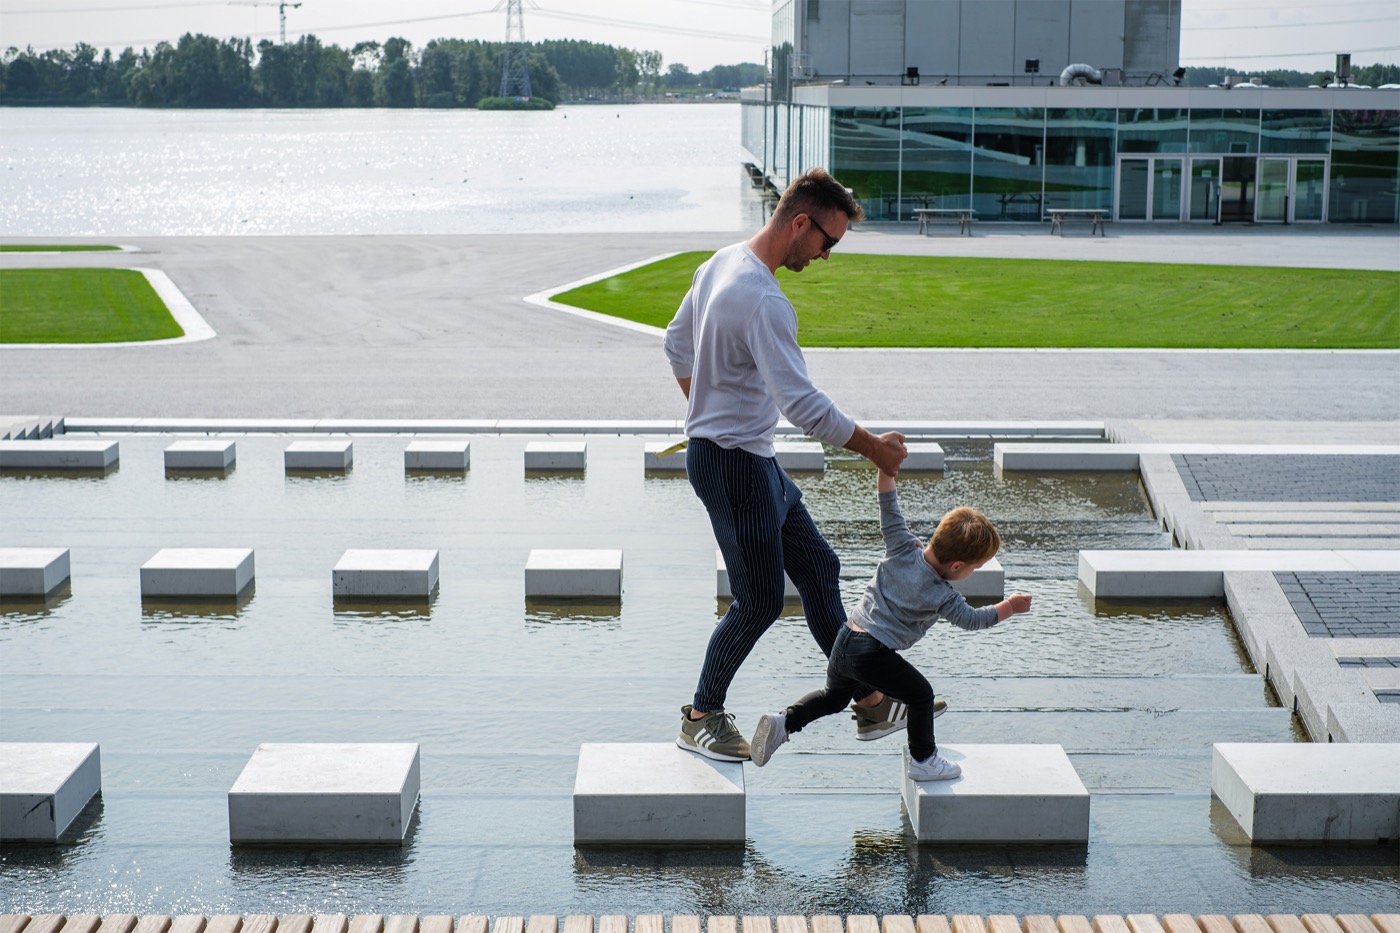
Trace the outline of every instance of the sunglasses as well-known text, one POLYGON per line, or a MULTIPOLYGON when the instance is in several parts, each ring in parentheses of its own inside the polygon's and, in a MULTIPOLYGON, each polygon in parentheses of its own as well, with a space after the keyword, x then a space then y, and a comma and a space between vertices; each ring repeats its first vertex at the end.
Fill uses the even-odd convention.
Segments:
POLYGON ((839 238, 832 237, 820 224, 816 219, 809 214, 808 218, 814 226, 824 238, 824 242, 822 252, 828 252, 834 248, 839 242, 839 238))

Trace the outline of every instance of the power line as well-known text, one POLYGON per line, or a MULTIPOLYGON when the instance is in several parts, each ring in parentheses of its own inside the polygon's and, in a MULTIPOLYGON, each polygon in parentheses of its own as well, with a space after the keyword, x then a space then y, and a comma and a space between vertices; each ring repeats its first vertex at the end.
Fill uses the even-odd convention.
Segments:
MULTIPOLYGON (((1295 58, 1322 55, 1330 56, 1335 54, 1335 49, 1315 51, 1245 55, 1227 54, 1208 56, 1196 56, 1180 59, 1184 62, 1198 62, 1221 63, 1226 60, 1247 59, 1272 59, 1295 58)), ((1350 53, 1391 52, 1400 52, 1400 46, 1387 46, 1374 48, 1352 49, 1350 53)))
POLYGON ((17 15, 70 14, 122 12, 145 10, 183 8, 210 6, 227 6, 227 0, 196 0, 196 2, 163 3, 108 7, 43 8, 27 9, 0 9, 0 15, 12 14, 17 15))
POLYGON ((587 15, 561 11, 535 6, 534 11, 539 15, 588 24, 620 27, 643 32, 653 32, 712 39, 764 42, 764 36, 748 35, 661 25, 614 18, 587 15))
POLYGON ((1209 31, 1246 30, 1292 28, 1311 28, 1380 22, 1397 23, 1396 17, 1378 17, 1362 19, 1297 23, 1254 24, 1229 26, 1191 27, 1182 27, 1182 32, 1197 31, 1209 31))

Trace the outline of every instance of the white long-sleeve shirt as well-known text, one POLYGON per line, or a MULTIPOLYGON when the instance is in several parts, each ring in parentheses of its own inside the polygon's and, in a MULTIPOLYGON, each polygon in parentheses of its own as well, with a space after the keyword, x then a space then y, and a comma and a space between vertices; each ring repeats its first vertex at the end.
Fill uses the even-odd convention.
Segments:
POLYGON ((780 414, 806 434, 834 446, 844 446, 855 432, 855 422, 811 382, 797 338, 797 315, 773 274, 744 242, 720 250, 697 269, 690 287, 667 330, 663 346, 675 377, 691 379, 685 435, 706 438, 727 449, 740 448, 762 457, 773 457, 773 433, 780 414))

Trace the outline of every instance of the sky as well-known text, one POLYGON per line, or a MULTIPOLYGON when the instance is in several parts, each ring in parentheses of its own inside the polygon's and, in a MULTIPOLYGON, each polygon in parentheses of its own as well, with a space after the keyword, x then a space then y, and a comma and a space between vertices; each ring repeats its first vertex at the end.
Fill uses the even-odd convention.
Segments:
MULTIPOLYGON (((1182 65, 1225 65, 1244 73, 1280 68, 1304 71, 1332 70, 1337 52, 1351 52, 1353 65, 1400 62, 1400 0, 1182 0, 1182 65)), ((527 40, 576 39, 662 52, 665 64, 680 63, 697 72, 718 64, 761 62, 770 27, 770 0, 523 0, 524 35, 527 40)), ((202 32, 219 38, 248 37, 278 39, 277 0, 0 0, 0 48, 68 49, 82 41, 100 48, 150 47, 188 32, 202 32)), ((435 37, 504 40, 506 32, 506 0, 302 0, 299 7, 286 6, 287 38, 292 42, 308 31, 327 42, 349 47, 359 41, 400 35, 419 47, 435 37)))

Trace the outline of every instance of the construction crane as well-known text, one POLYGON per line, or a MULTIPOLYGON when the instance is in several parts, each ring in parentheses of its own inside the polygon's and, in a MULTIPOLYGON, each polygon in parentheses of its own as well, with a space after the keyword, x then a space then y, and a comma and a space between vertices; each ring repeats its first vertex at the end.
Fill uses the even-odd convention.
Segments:
POLYGON ((286 45, 286 12, 287 7, 298 8, 303 4, 299 2, 285 2, 285 0, 229 0, 229 5, 260 6, 278 6, 280 30, 280 44, 286 45))

